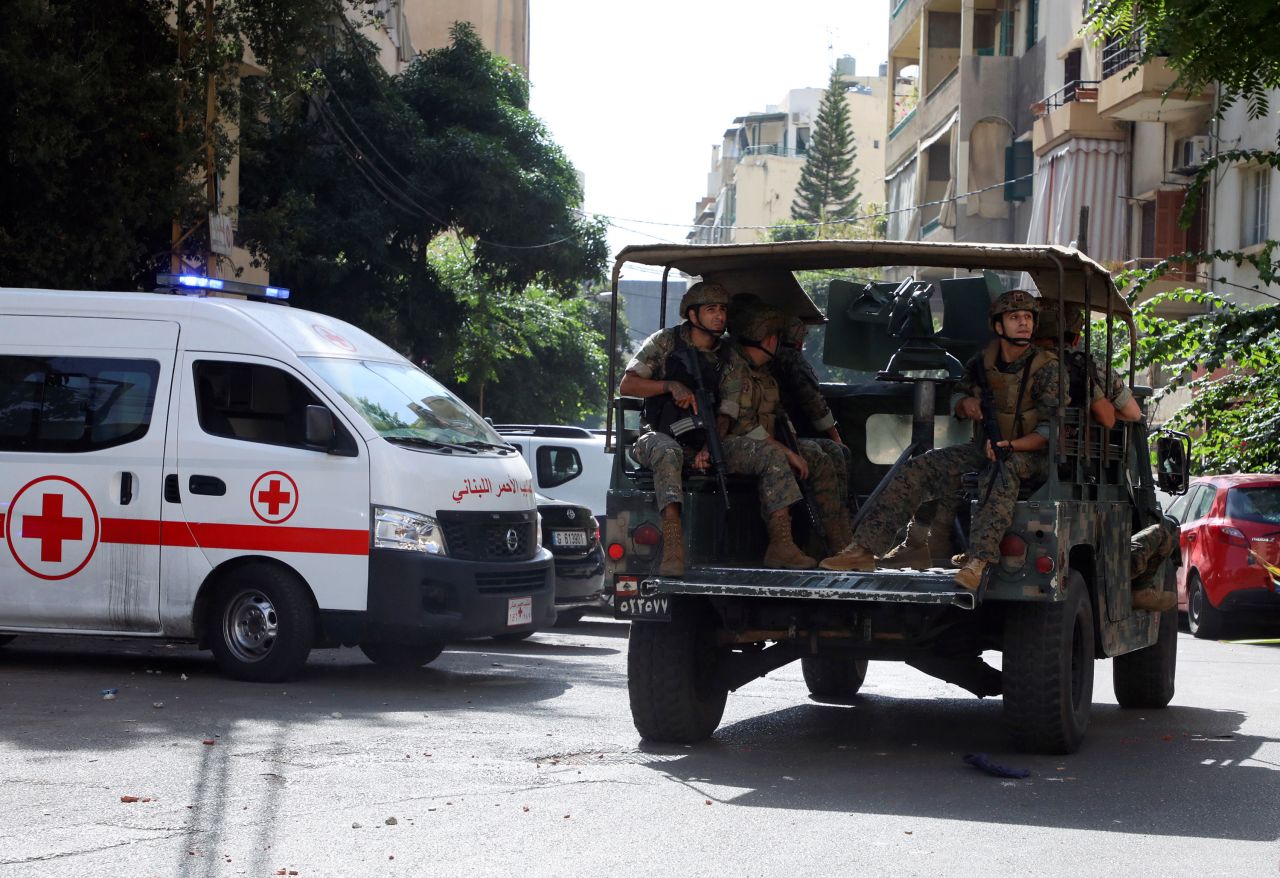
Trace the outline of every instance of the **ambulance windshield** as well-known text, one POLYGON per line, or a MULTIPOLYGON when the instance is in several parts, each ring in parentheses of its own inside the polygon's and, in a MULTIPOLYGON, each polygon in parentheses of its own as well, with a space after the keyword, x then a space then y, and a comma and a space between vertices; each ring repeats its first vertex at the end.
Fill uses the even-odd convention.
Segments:
POLYGON ((307 357, 306 362, 386 440, 414 440, 461 445, 478 442, 505 448, 505 443, 488 424, 448 390, 424 372, 408 364, 331 358, 307 357))

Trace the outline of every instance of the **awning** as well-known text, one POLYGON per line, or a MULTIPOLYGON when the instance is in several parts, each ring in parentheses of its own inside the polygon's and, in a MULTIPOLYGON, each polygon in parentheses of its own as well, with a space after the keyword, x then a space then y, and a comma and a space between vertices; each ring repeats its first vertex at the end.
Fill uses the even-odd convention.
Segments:
POLYGON ((916 152, 923 152, 933 145, 954 127, 958 122, 959 116, 959 112, 957 109, 946 122, 932 133, 920 141, 916 152))
POLYGON ((1080 208, 1087 205, 1090 209, 1086 247, 1088 254, 1100 264, 1117 263, 1126 260, 1126 197, 1128 193, 1128 148, 1126 142, 1085 138, 1075 138, 1039 159, 1035 173, 1032 212, 1026 243, 1075 246, 1079 233, 1080 208))

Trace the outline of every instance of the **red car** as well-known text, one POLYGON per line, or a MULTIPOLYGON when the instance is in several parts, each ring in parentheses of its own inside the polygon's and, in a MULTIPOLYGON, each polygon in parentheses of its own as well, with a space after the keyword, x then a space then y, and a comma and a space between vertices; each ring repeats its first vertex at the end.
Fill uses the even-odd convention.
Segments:
POLYGON ((1180 542, 1183 564, 1177 571, 1179 608, 1186 613, 1190 632, 1199 638, 1216 639, 1230 616, 1280 611, 1280 475, 1237 474, 1194 478, 1187 492, 1170 506, 1167 512, 1180 522, 1180 542))

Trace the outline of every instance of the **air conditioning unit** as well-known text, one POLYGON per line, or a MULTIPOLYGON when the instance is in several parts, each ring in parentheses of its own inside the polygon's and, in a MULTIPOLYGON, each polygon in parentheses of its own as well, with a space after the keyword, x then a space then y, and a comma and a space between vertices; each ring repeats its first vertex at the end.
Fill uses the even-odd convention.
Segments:
POLYGON ((1188 176, 1197 172, 1211 155, 1211 139, 1207 136, 1194 136, 1181 139, 1175 142, 1175 146, 1172 167, 1173 172, 1188 176))

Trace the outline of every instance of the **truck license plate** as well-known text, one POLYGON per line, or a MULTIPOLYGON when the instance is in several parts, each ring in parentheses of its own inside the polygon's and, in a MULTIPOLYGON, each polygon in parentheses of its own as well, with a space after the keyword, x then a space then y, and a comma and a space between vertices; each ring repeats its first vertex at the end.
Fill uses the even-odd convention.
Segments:
POLYGON ((670 621, 671 617, 670 605, 671 597, 664 595, 644 597, 625 597, 615 595, 615 613, 618 618, 626 618, 635 620, 656 621, 670 621))
POLYGON ((585 547, 587 544, 586 532, 575 530, 569 531, 552 531, 552 544, 555 546, 578 546, 585 547))
POLYGON ((528 624, 532 622, 532 597, 520 597, 508 599, 508 614, 507 623, 508 627, 528 624))

